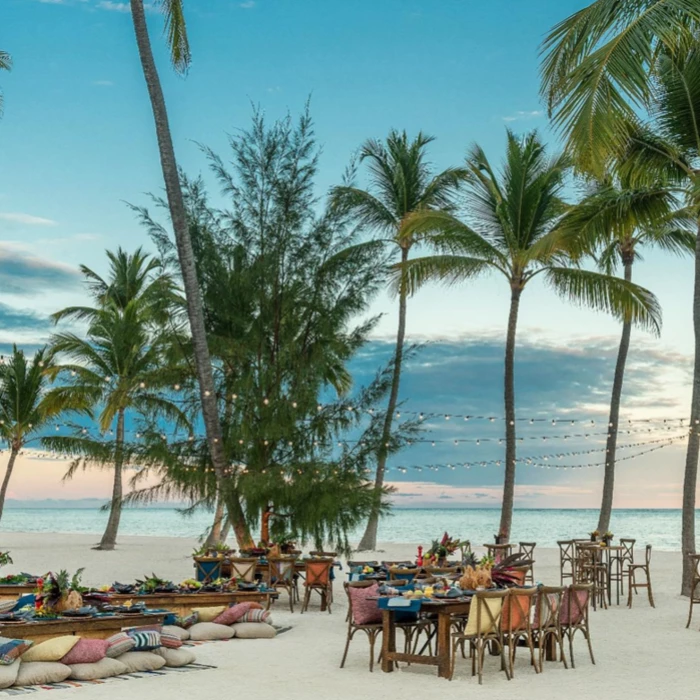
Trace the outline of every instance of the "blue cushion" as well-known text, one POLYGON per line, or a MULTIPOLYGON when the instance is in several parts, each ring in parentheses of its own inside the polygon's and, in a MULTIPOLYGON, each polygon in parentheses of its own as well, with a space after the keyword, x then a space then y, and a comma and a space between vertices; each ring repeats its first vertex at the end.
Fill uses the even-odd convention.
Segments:
POLYGON ((36 596, 33 594, 26 594, 19 597, 14 608, 15 612, 16 611, 28 605, 34 606, 36 602, 36 596))
POLYGON ((14 662, 33 645, 33 641, 17 639, 12 639, 0 637, 0 666, 5 666, 10 665, 14 662))

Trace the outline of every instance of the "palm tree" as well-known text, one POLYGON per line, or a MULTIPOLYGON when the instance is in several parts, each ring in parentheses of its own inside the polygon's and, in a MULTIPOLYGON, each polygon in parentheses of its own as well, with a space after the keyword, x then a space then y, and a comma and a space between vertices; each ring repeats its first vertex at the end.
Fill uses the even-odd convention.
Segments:
POLYGON ((575 303, 606 311, 657 331, 659 323, 659 308, 652 294, 626 280, 572 266, 569 256, 577 241, 558 228, 567 207, 560 195, 570 166, 567 156, 548 157, 545 148, 534 132, 520 139, 508 130, 505 161, 501 173, 496 173, 480 146, 472 147, 467 157, 467 204, 473 227, 446 212, 429 218, 417 213, 405 226, 406 235, 421 237, 436 249, 437 255, 414 259, 404 269, 412 293, 426 281, 435 280, 451 283, 467 280, 487 271, 497 271, 505 277, 511 290, 505 353, 504 391, 506 448, 503 500, 499 533, 510 537, 516 470, 516 429, 514 367, 517 323, 521 296, 527 284, 539 274, 561 296, 575 303))
MULTIPOLYGON (((369 164, 369 188, 365 191, 351 184, 335 187, 331 194, 334 205, 348 211, 356 217, 358 225, 380 234, 382 242, 399 251, 401 263, 406 263, 413 243, 412 238, 404 234, 403 227, 408 216, 417 211, 445 211, 451 208, 453 198, 465 173, 460 168, 449 168, 433 176, 426 155, 426 148, 433 138, 421 132, 411 141, 405 132, 392 130, 384 143, 373 139, 366 141, 360 152, 359 160, 369 164)), ((377 507, 371 512, 366 529, 359 545, 358 550, 374 550, 376 545, 380 498, 383 488, 388 452, 386 446, 390 440, 392 423, 397 407, 404 349, 407 309, 407 290, 403 278, 398 284, 399 320, 393 362, 393 378, 388 400, 382 437, 377 457, 375 484, 377 507)))
POLYGON ((0 364, 0 435, 11 450, 0 492, 0 520, 2 516, 7 492, 17 456, 23 448, 43 427, 60 413, 62 409, 47 394, 47 371, 51 365, 51 356, 45 348, 38 350, 29 362, 23 351, 13 346, 12 355, 0 364))
MULTIPOLYGON (((554 118, 581 168, 600 172, 611 157, 636 161, 635 170, 639 174, 640 165, 655 177, 660 170, 683 188, 691 214, 700 232, 698 197, 700 174, 695 166, 700 155, 700 127, 695 108, 700 98, 700 62, 696 38, 700 22, 700 4, 681 0, 598 0, 555 26, 544 41, 543 90, 554 118), (636 117, 643 110, 651 116, 652 124, 640 129, 636 117)), ((682 546, 684 554, 695 552, 695 506, 700 436, 695 426, 700 425, 700 236, 696 236, 693 317, 695 340, 695 358, 690 432, 688 440, 683 491, 682 546)), ((693 572, 689 559, 683 556, 682 594, 689 595, 693 572)))
MULTIPOLYGON (((223 450, 222 432, 218 412, 218 403, 206 335, 203 309, 194 256, 172 140, 166 106, 159 77, 153 56, 146 20, 143 0, 129 0, 137 45, 153 113, 162 169, 172 225, 175 236, 186 301, 192 339, 193 353, 199 386, 203 420, 212 461, 220 489, 225 483, 226 457, 223 450)), ((183 0, 163 0, 161 6, 165 19, 165 32, 172 62, 176 72, 184 73, 189 66, 191 58, 184 15, 183 0)), ((230 514, 234 518, 243 519, 242 510, 236 494, 228 494, 227 500, 230 514)))
MULTIPOLYGON (((0 70, 4 70, 8 71, 11 70, 12 60, 10 54, 4 51, 0 51, 0 70)), ((3 107, 3 98, 1 90, 0 92, 0 116, 2 115, 3 107)))
MULTIPOLYGON (((632 187, 627 177, 624 181, 609 178, 593 185, 586 197, 569 212, 561 226, 578 232, 581 238, 594 247, 601 270, 612 275, 621 264, 625 280, 631 283, 633 263, 640 258, 640 248, 655 248, 678 255, 693 254, 695 246, 695 235, 683 228, 685 212, 678 210, 678 202, 669 188, 662 184, 632 187)), ((599 532, 609 531, 614 491, 615 465, 620 406, 625 368, 630 343, 632 324, 630 318, 624 318, 615 369, 611 398, 606 446, 605 467, 601 507, 597 528, 599 532)))
POLYGON ((129 256, 120 249, 116 254, 110 253, 110 277, 106 280, 87 267, 81 267, 96 306, 68 307, 54 314, 53 321, 78 320, 88 323, 86 338, 71 332, 56 333, 52 340, 52 351, 63 356, 66 361, 48 368, 47 373, 53 378, 62 375, 67 383, 52 390, 53 404, 91 406, 102 435, 116 433, 113 441, 104 441, 91 435, 87 428, 79 430, 77 436, 59 436, 44 439, 44 445, 77 456, 65 478, 71 478, 77 469, 95 465, 114 468, 114 480, 107 527, 97 549, 110 550, 115 547, 122 509, 123 489, 123 469, 128 460, 125 426, 127 412, 132 411, 151 420, 161 416, 177 425, 188 425, 184 413, 164 394, 182 375, 182 370, 165 361, 173 334, 162 325, 164 311, 174 291, 171 280, 159 272, 159 263, 138 251, 129 256))

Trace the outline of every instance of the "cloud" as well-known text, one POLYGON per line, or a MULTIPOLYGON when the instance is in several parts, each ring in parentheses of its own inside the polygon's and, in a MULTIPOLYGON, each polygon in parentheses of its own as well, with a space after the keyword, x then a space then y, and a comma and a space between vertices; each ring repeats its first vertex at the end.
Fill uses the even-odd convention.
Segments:
POLYGON ((243 2, 239 3, 239 7, 243 9, 250 9, 255 8, 256 4, 255 0, 246 0, 243 2))
POLYGON ((125 2, 115 2, 111 0, 102 0, 98 3, 97 7, 104 10, 125 13, 130 13, 130 5, 125 2))
POLYGON ((0 221, 5 221, 11 224, 18 224, 34 226, 53 226, 58 223, 50 219, 24 213, 14 212, 0 212, 0 221))
POLYGON ((533 119, 538 118, 544 115, 544 110, 532 110, 530 111, 518 111, 511 115, 503 117, 503 121, 510 122, 533 119))
POLYGON ((34 331, 40 330, 47 331, 50 325, 50 321, 47 317, 39 315, 35 311, 28 309, 18 309, 0 302, 0 328, 4 331, 19 331, 21 330, 34 331))
POLYGON ((48 290, 52 291, 75 288, 81 279, 77 270, 65 264, 27 254, 14 248, 10 245, 0 243, 0 288, 6 293, 30 296, 48 290))
POLYGON ((112 86, 114 85, 113 81, 109 80, 94 80, 96 81, 92 81, 92 85, 97 86, 112 86))

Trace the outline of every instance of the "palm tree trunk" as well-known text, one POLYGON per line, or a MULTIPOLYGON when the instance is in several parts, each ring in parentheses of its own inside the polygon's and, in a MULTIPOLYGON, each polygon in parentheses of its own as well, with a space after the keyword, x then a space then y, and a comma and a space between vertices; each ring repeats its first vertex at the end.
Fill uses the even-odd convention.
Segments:
POLYGON ((682 595, 689 596, 692 583, 694 568, 686 555, 696 553, 695 534, 695 514, 698 460, 700 445, 700 221, 696 238, 695 261, 695 272, 693 306, 693 319, 695 343, 695 351, 690 420, 683 490, 682 519, 682 550, 683 558, 682 595))
MULTIPOLYGON (((166 106, 159 77, 153 56, 145 16, 143 0, 130 0, 131 12, 140 59, 152 107, 163 175, 187 303, 187 309, 191 332, 194 358, 200 390, 203 417, 209 450, 217 478, 218 489, 223 489, 227 462, 223 448, 222 432, 218 412, 218 405, 207 341, 201 297, 192 245, 170 130, 166 106)), ((235 525, 243 533, 247 528, 244 520, 235 525)), ((227 499, 235 498, 232 493, 227 499)))
POLYGON ((505 356, 504 387, 505 421, 506 447, 504 485, 499 535, 505 536, 507 542, 510 536, 512 522, 516 465, 515 389, 514 384, 514 364, 515 346, 519 306, 522 289, 517 283, 513 283, 507 333, 505 356))
POLYGON ((231 523, 230 519, 226 513, 226 518, 225 523, 222 530, 220 540, 223 544, 227 541, 229 533, 231 527, 231 523))
MULTIPOLYGON (((391 387, 380 445, 378 451, 375 481, 375 506, 371 513, 364 533, 358 546, 358 551, 371 551, 376 549, 380 505, 388 453, 387 444, 390 440, 393 420, 398 400, 406 325, 407 301, 407 288, 404 280, 402 280, 399 292, 399 318, 391 387)), ((405 265, 408 259, 409 248, 401 247, 401 263, 405 265)))
POLYGON ((120 409, 118 413, 115 447, 114 474, 114 480, 111 504, 107 526, 100 543, 95 549, 100 550, 113 550, 116 544, 116 540, 121 516, 123 492, 122 476, 123 462, 124 424, 124 409, 120 409))
MULTIPOLYGON (((613 383, 608 426, 608 437, 606 442, 605 467, 601 507, 597 529, 602 534, 609 531, 613 500, 615 473, 616 446, 617 440, 621 397, 626 363, 630 342, 632 324, 630 320, 625 320, 623 324, 613 383)), ((633 258, 631 255, 624 258, 624 277, 627 282, 631 282, 633 258)))
POLYGON ((229 517, 230 522, 235 534, 237 543, 239 549, 247 549, 255 546, 255 544, 245 518, 245 514, 242 507, 240 499, 235 491, 229 488, 224 491, 224 498, 229 517))
POLYGON ((213 522, 205 542, 205 546, 210 546, 215 544, 221 542, 222 526, 225 513, 223 500, 220 494, 217 500, 214 518, 213 522))
POLYGON ((20 449, 12 446, 10 456, 7 465, 5 474, 0 491, 0 519, 2 518, 7 492, 17 455, 20 449))

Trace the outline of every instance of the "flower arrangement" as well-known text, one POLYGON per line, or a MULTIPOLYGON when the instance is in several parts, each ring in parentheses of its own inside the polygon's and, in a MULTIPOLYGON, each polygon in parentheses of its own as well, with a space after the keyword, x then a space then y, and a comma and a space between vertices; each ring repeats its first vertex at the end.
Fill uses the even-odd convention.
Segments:
POLYGON ((82 593, 86 590, 81 584, 81 579, 84 568, 79 568, 72 577, 66 570, 61 570, 57 573, 50 572, 43 578, 37 579, 36 600, 36 611, 50 615, 72 609, 76 609, 82 606, 82 593))
POLYGON ((597 541, 600 535, 599 531, 597 529, 589 533, 590 539, 591 537, 591 542, 593 542, 597 541))
POLYGON ((13 561, 10 555, 10 551, 2 552, 0 550, 0 567, 4 566, 8 564, 13 564, 13 561))
POLYGON ((610 531, 606 531, 602 537, 603 542, 607 545, 609 545, 614 538, 614 534, 610 531))
POLYGON ((494 538, 495 544, 506 544, 508 539, 508 537, 506 533, 500 530, 499 531, 498 533, 494 535, 494 538))
POLYGON ((435 562, 446 559, 450 555, 454 553, 462 545, 461 540, 453 539, 446 531, 440 541, 436 540, 433 541, 425 557, 425 562, 435 562))

